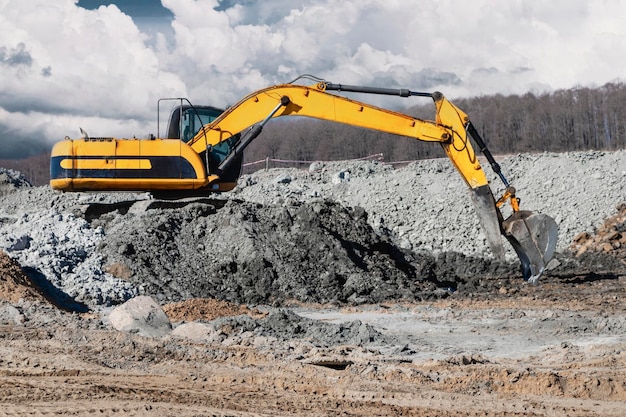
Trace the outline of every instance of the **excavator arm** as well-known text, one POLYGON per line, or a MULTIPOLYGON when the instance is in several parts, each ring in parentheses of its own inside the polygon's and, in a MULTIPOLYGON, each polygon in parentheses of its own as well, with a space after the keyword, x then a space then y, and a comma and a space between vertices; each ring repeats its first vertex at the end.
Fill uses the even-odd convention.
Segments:
POLYGON ((136 140, 105 138, 70 140, 57 143, 53 149, 51 161, 51 187, 65 191, 96 190, 100 191, 129 190, 152 191, 156 194, 173 193, 177 196, 193 195, 230 190, 237 184, 232 182, 233 167, 241 163, 244 150, 261 132, 263 128, 271 119, 284 116, 303 116, 361 127, 424 141, 440 143, 449 159, 456 168, 469 188, 485 235, 495 256, 500 259, 504 257, 501 234, 509 241, 519 257, 524 278, 534 283, 540 277, 556 249, 557 227, 553 219, 547 215, 519 210, 519 200, 467 115, 439 93, 424 93, 401 89, 392 89, 341 85, 322 81, 312 86, 285 84, 261 89, 245 97, 208 124, 204 125, 190 141, 171 139, 136 140), (392 95, 403 97, 419 96, 432 98, 436 108, 436 121, 427 121, 344 97, 329 91, 392 95), (506 187, 505 192, 496 202, 484 171, 468 137, 472 137, 506 187), (504 221, 500 207, 508 203, 514 213, 504 221))
MULTIPOLYGON (((241 146, 233 148, 233 155, 241 151, 259 134, 264 124, 273 117, 290 116, 301 116, 331 121, 413 138, 421 141, 438 142, 442 144, 445 151, 468 185, 473 188, 488 184, 485 174, 467 137, 460 115, 466 116, 438 92, 432 95, 437 107, 437 122, 427 121, 415 118, 402 113, 380 108, 341 96, 327 93, 328 88, 359 92, 358 87, 338 86, 326 83, 320 83, 312 87, 289 84, 274 86, 252 93, 228 109, 212 123, 204 126, 189 144, 199 154, 236 134, 252 126, 250 131, 242 135, 241 146)), ((223 168, 209 167, 209 172, 219 172, 223 168)), ((409 91, 407 90, 388 90, 378 89, 384 91, 409 91)), ((220 179, 218 174, 214 180, 220 179)))

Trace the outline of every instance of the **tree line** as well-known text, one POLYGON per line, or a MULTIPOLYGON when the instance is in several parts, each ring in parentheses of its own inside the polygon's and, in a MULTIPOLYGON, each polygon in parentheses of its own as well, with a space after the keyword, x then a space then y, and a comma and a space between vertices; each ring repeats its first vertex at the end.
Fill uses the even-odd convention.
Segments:
POLYGON ((614 150, 626 148, 626 85, 622 83, 609 83, 596 89, 579 87, 537 96, 531 93, 520 96, 494 96, 459 100, 460 108, 466 108, 475 126, 485 137, 495 152, 518 152, 594 150, 614 150))
MULTIPOLYGON (((581 150, 616 150, 626 148, 626 85, 620 82, 611 82, 598 88, 578 87, 540 94, 528 93, 521 95, 495 95, 451 100, 466 113, 494 154, 574 151, 581 150)), ((360 158, 375 154, 382 154, 386 162, 408 161, 445 156, 439 145, 435 143, 423 142, 379 132, 341 124, 305 118, 283 118, 268 123, 263 132, 246 150, 245 161, 250 162, 268 158, 299 161, 336 160, 360 158)), ((0 161, 0 166, 21 171, 35 185, 48 183, 49 167, 49 153, 20 160, 0 161)), ((434 120, 434 105, 429 103, 401 111, 418 118, 428 120, 434 120)), ((265 164, 249 167, 253 170, 263 168, 265 164)), ((279 166, 299 166, 298 162, 279 166)))

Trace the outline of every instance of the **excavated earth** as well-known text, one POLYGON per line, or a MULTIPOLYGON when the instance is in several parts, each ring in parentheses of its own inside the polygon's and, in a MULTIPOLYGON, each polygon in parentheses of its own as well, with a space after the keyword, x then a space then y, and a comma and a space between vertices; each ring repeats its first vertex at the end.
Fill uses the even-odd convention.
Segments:
POLYGON ((536 286, 520 279, 518 262, 510 248, 504 261, 492 259, 463 182, 445 160, 424 161, 401 167, 361 161, 312 164, 308 170, 276 169, 243 176, 234 192, 209 197, 172 201, 153 200, 148 194, 62 194, 45 187, 31 187, 17 171, 0 171, 0 415, 307 416, 311 415, 486 416, 625 416, 626 410, 626 151, 510 156, 499 161, 520 196, 523 208, 551 214, 560 226, 557 254, 536 286), (139 305, 148 319, 136 328, 121 328, 115 315, 129 305, 139 305), (145 300, 154 300, 159 311, 147 311, 145 300), (161 313, 164 318, 157 330, 155 323, 161 313))

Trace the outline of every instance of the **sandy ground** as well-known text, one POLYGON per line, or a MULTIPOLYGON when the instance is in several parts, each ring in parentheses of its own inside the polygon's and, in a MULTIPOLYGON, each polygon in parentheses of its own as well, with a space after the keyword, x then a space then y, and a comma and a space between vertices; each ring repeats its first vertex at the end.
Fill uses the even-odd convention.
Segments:
MULTIPOLYGON (((429 303, 374 305, 345 308, 297 305, 292 309, 301 315, 327 321, 362 320, 381 332, 407 342, 396 347, 363 345, 314 346, 293 340, 267 348, 260 339, 239 338, 239 343, 197 341, 169 336, 155 339, 115 331, 104 325, 98 313, 64 313, 40 298, 19 273, 19 268, 5 257, 2 265, 5 272, 1 295, 5 301, 13 296, 13 304, 3 303, 5 310, 14 313, 12 322, 5 319, 0 331, 0 415, 203 416, 571 416, 626 416, 626 313, 624 306, 626 277, 596 280, 588 276, 569 277, 535 286, 502 286, 496 296, 453 298, 429 303)), ((213 300, 193 300, 163 306, 172 322, 245 314, 262 317, 263 311, 213 300)))

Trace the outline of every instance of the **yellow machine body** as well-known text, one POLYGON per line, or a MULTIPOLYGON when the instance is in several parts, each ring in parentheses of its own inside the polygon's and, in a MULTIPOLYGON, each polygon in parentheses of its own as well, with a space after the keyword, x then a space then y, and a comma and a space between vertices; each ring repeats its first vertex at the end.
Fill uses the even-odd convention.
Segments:
MULTIPOLYGON (((185 190, 194 190, 206 188, 211 181, 218 178, 214 176, 207 176, 204 164, 197 153, 187 144, 177 139, 154 139, 150 140, 102 138, 67 139, 54 145, 52 151, 50 184, 52 188, 64 191, 131 191, 180 190, 182 195, 185 190)), ((228 182, 212 191, 227 191, 233 188, 237 183, 228 182)))
POLYGON ((289 103, 278 111, 273 117, 288 116, 302 116, 332 121, 376 130, 425 141, 442 143, 449 157, 471 188, 489 183, 466 136, 462 121, 454 111, 455 107, 442 96, 437 100, 438 122, 426 121, 329 93, 317 86, 311 87, 286 84, 260 90, 246 97, 226 111, 212 122, 201 128, 190 142, 174 139, 132 139, 98 138, 67 139, 54 145, 51 156, 51 187, 64 191, 85 191, 90 190, 113 191, 126 190, 147 191, 160 190, 179 191, 182 197, 189 190, 203 190, 208 193, 231 190, 237 183, 231 179, 224 181, 218 173, 207 170, 206 164, 201 156, 208 148, 213 149, 239 133, 263 120, 272 109, 279 105, 283 97, 289 97, 289 103))

